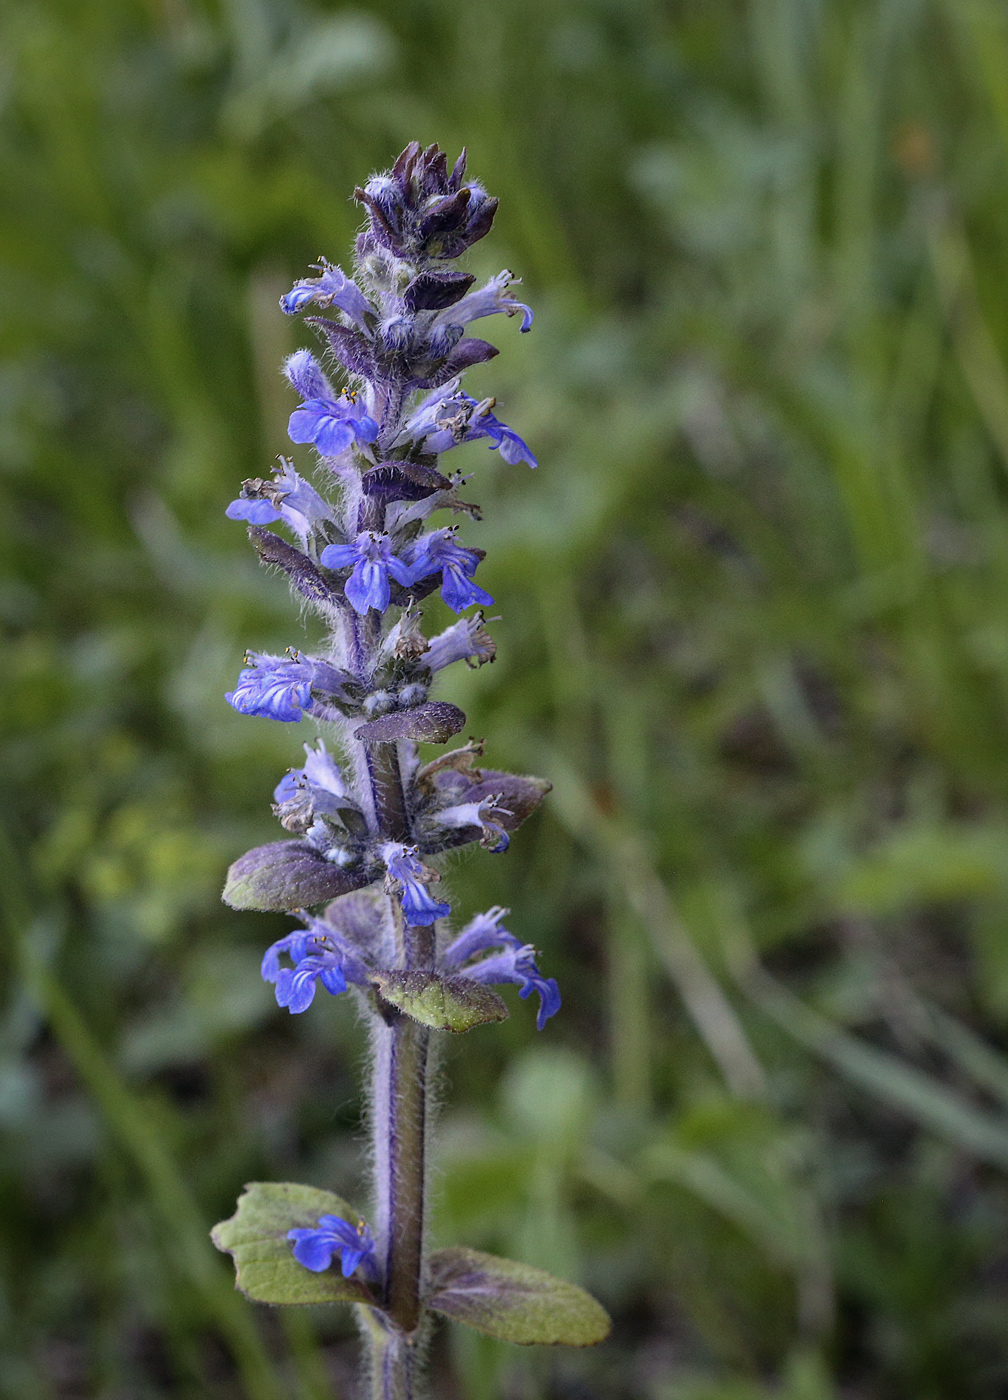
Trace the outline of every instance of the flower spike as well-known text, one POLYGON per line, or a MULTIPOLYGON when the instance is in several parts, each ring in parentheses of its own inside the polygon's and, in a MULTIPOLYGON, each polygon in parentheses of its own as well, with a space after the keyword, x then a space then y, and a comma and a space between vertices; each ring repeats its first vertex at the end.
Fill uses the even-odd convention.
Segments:
POLYGON ((445 749, 466 727, 465 712, 438 690, 456 662, 475 669, 496 656, 483 613, 495 600, 475 579, 485 552, 464 535, 482 519, 479 506, 459 495, 468 479, 441 466, 440 454, 480 440, 509 464, 537 465, 528 443, 495 413, 497 400, 466 393, 463 374, 499 352, 470 328, 493 315, 526 333, 534 320, 506 269, 482 285, 452 263, 490 231, 498 201, 466 173, 466 151, 451 164, 438 146, 411 142, 389 170, 372 175, 355 193, 365 219, 350 272, 323 258, 281 298, 281 310, 320 336, 321 353, 299 348, 284 361, 283 373, 293 393, 287 432, 308 462, 282 460, 271 478, 247 480, 226 513, 244 525, 262 563, 277 571, 326 629, 313 654, 251 652, 227 701, 239 714, 317 726, 321 732, 275 786, 273 811, 286 836, 239 856, 229 870, 223 898, 231 907, 289 914, 296 925, 266 948, 260 969, 280 1008, 295 1016, 347 992, 369 1025, 368 1115, 374 1176, 372 1226, 326 1190, 288 1185, 250 1187, 243 1219, 217 1227, 215 1243, 235 1250, 240 1285, 261 1302, 356 1301, 370 1314, 371 1371, 387 1395, 414 1394, 427 1309, 452 1310, 445 1272, 461 1266, 488 1317, 515 1277, 529 1275, 536 1315, 535 1340, 587 1342, 605 1336, 605 1316, 588 1296, 537 1271, 471 1251, 426 1252, 424 1158, 432 1107, 428 1054, 433 1037, 502 1021, 509 1013, 495 988, 510 983, 524 1000, 536 994, 540 1031, 562 1005, 557 981, 541 972, 538 951, 504 926, 505 909, 493 908, 450 933, 451 903, 434 895, 450 852, 469 843, 501 855, 550 790, 545 780, 483 768, 484 740, 471 738, 445 749), (458 620, 432 637, 423 628, 424 601, 436 592, 458 620), (248 1227, 257 1231, 253 1269, 244 1255, 248 1227))

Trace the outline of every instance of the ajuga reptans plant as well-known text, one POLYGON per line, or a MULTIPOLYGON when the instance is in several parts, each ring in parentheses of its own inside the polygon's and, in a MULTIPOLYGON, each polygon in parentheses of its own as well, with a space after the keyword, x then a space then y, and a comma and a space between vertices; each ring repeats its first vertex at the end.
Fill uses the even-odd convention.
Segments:
POLYGON ((232 1218, 214 1229, 215 1244, 234 1255, 238 1285, 255 1301, 274 1304, 355 1303, 375 1398, 413 1396, 431 1312, 513 1342, 592 1344, 609 1330, 605 1312, 584 1291, 530 1267, 461 1246, 428 1252, 425 1236, 432 1066, 439 1034, 463 1032, 508 1015, 495 985, 516 983, 521 997, 537 996, 539 1029, 561 1007, 557 983, 540 972, 536 952, 505 926, 506 910, 493 908, 452 931, 450 905, 438 889, 445 854, 469 842, 499 854, 548 791, 548 782, 482 767, 483 745, 470 740, 423 763, 417 745, 446 745, 464 730, 465 716, 454 704, 432 697, 438 674, 457 662, 477 667, 495 656, 482 611, 495 601, 475 579, 484 553, 465 540, 465 527, 480 514, 440 459, 459 443, 482 439, 512 466, 537 465, 524 441, 495 415, 493 398, 478 401, 462 390, 462 373, 498 352, 466 329, 476 320, 504 312, 529 330, 533 313, 512 294, 514 279, 506 270, 479 288, 455 261, 490 230, 498 202, 465 176, 465 152, 450 171, 444 152, 411 143, 389 173, 374 176, 354 195, 367 212, 351 277, 325 260, 280 301, 283 312, 303 318, 321 337, 323 356, 296 351, 283 368, 301 403, 290 415, 290 438, 313 447, 319 459, 313 485, 284 460, 271 479, 247 480, 226 513, 243 522, 263 563, 278 567, 329 630, 318 655, 250 653, 228 702, 241 713, 295 724, 308 715, 323 736, 305 745, 305 760, 276 786, 274 812, 290 837, 249 851, 230 868, 223 898, 235 908, 287 912, 299 926, 268 948, 261 967, 282 1008, 305 1014, 318 992, 356 995, 369 1031, 367 1102, 373 1182, 363 1213, 328 1191, 289 1184, 251 1184, 232 1218), (424 635, 420 603, 436 590, 459 619, 439 635, 424 635))

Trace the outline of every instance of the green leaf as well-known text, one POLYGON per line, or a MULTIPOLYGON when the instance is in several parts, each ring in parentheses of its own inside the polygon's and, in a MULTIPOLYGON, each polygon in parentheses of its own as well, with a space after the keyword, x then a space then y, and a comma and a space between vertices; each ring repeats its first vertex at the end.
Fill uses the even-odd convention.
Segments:
POLYGON ((248 1183, 233 1216, 212 1228, 211 1239, 220 1251, 232 1254, 236 1269, 236 1286, 253 1301, 269 1304, 301 1305, 334 1302, 375 1303, 369 1290, 357 1277, 343 1278, 337 1263, 323 1273, 314 1273, 295 1261, 287 1232, 294 1227, 316 1227, 321 1214, 332 1214, 353 1222, 357 1215, 351 1206, 336 1195, 320 1189, 289 1183, 257 1183, 248 1183))
POLYGON ((612 1325, 603 1307, 586 1291, 537 1268, 468 1248, 454 1247, 431 1255, 429 1272, 430 1290, 424 1302, 428 1308, 498 1339, 524 1345, 534 1344, 588 1346, 604 1341, 612 1325))
POLYGON ((506 1005, 497 993, 471 978, 463 976, 444 977, 424 972, 380 972, 373 979, 384 1001, 423 1025, 460 1034, 478 1025, 506 1019, 508 1015, 506 1005))

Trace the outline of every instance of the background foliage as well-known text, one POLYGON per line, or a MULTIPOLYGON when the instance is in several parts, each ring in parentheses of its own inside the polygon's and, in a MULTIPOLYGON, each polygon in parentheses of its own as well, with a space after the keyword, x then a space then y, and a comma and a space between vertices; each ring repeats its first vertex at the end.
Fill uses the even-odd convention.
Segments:
POLYGON ((474 251, 474 272, 516 268, 539 315, 530 337, 499 327, 500 359, 473 373, 541 457, 533 477, 472 445, 487 583, 500 601, 497 665, 448 682, 498 766, 549 775, 555 795, 505 859, 463 858, 450 879, 460 910, 502 903, 563 985, 565 1011, 538 1037, 527 1008, 450 1046, 436 1232, 441 1240, 498 1250, 587 1283, 615 1314, 614 1339, 594 1353, 521 1352, 446 1329, 435 1342, 436 1393, 461 1400, 590 1396, 652 1400, 981 1400, 1008 1388, 1008 737, 1008 18, 998 0, 373 0, 356 8, 294 0, 19 0, 0 15, 0 353, 2 913, 8 928, 0 1041, 2 1260, 0 1394, 26 1400, 349 1395, 355 1342, 340 1311, 277 1315, 245 1305, 205 1233, 250 1178, 304 1180, 359 1197, 358 1029, 342 1000, 293 1019, 275 1008, 256 968, 284 921, 227 912, 217 899, 226 862, 274 833, 267 796, 307 734, 234 715, 222 701, 247 645, 275 651, 298 639, 286 587, 260 571, 223 505, 284 446, 289 399, 275 366, 298 339, 275 300, 320 252, 343 258, 358 221, 348 191, 413 137, 458 148, 503 203, 493 237, 474 251))

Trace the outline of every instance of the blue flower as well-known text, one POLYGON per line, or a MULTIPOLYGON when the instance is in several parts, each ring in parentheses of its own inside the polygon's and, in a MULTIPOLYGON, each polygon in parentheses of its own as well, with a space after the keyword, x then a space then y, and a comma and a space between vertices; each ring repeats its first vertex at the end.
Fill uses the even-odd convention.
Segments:
POLYGON ((345 312, 362 330, 367 328, 369 319, 374 319, 374 309, 356 283, 345 275, 340 268, 322 259, 315 267, 320 271, 320 277, 297 280, 291 291, 280 299, 280 307, 287 315, 295 315, 307 305, 313 303, 323 308, 335 305, 345 312))
POLYGON ((314 932, 298 930, 278 940, 267 949, 261 964, 262 979, 274 984, 277 1003, 294 1014, 303 1013, 313 1001, 318 980, 334 996, 346 990, 347 984, 340 954, 329 945, 329 941, 317 936, 314 932), (294 964, 292 968, 280 965, 280 957, 286 954, 294 964))
POLYGON ((561 1008, 561 997, 556 979, 542 977, 535 962, 536 951, 532 945, 524 945, 499 924, 507 911, 501 908, 494 908, 472 920, 442 955, 441 964, 447 970, 458 969, 461 973, 485 984, 516 983, 519 987, 519 995, 524 999, 536 991, 540 1002, 537 1018, 537 1029, 542 1030, 547 1020, 561 1008), (464 966, 471 957, 496 948, 501 950, 472 965, 464 966))
POLYGON ((304 711, 311 708, 312 669, 305 659, 294 660, 251 652, 245 657, 250 666, 241 672, 236 688, 225 696, 228 703, 240 713, 270 718, 284 722, 299 722, 304 711))
POLYGON ((260 970, 263 979, 274 984, 277 1003, 294 1014, 301 1014, 312 1004, 318 981, 334 996, 346 990, 348 983, 365 986, 370 982, 370 973, 359 952, 329 919, 301 914, 305 928, 294 931, 273 943, 264 954, 260 970), (294 966, 288 967, 280 962, 285 955, 294 966))
POLYGON ((373 1277, 376 1272, 374 1240, 368 1227, 362 1220, 355 1226, 337 1216, 326 1214, 319 1217, 318 1228, 295 1228, 288 1231, 287 1238, 294 1242, 293 1255, 304 1267, 314 1272, 321 1272, 329 1268, 334 1254, 341 1255, 341 1270, 344 1277, 349 1278, 363 1261, 366 1272, 373 1277))
POLYGON ((454 324, 464 326, 472 321, 492 314, 503 313, 512 316, 520 312, 522 316, 521 331, 526 332, 530 329, 533 321, 533 313, 530 307, 507 295, 508 287, 518 281, 510 271, 505 269, 482 287, 465 295, 453 305, 439 313, 433 324, 454 324))
POLYGON ((312 443, 322 457, 337 457, 356 441, 367 443, 374 442, 378 434, 377 423, 367 414, 364 400, 353 391, 341 395, 339 399, 323 397, 309 398, 290 415, 288 432, 292 441, 299 444, 312 443))
POLYGON ((320 708, 312 695, 313 688, 335 696, 342 696, 345 675, 327 662, 292 651, 285 658, 250 651, 246 657, 247 668, 241 672, 237 686, 224 697, 239 713, 288 722, 299 722, 303 713, 318 713, 320 708))
POLYGON ((436 919, 447 916, 451 910, 451 905, 433 899, 426 886, 440 878, 436 872, 428 868, 418 859, 416 846, 408 847, 398 843, 386 843, 381 853, 388 872, 387 888, 399 890, 404 918, 409 925, 424 926, 433 924, 436 919))
POLYGON ((487 607, 494 603, 494 598, 471 580, 480 560, 476 553, 454 543, 455 527, 446 527, 420 537, 411 548, 409 563, 411 582, 417 582, 433 573, 442 572, 441 597, 458 614, 474 602, 487 607))
POLYGON ((496 645, 484 628, 484 617, 481 611, 467 618, 463 618, 429 640, 427 649, 423 656, 424 663, 433 673, 459 660, 465 660, 470 668, 475 669, 486 662, 495 660, 496 645))
POLYGON ((440 454, 464 442, 488 438, 491 450, 500 450, 502 458, 512 466, 526 461, 531 468, 537 467, 537 460, 522 438, 492 413, 496 401, 492 398, 478 401, 458 389, 459 378, 429 395, 417 405, 404 427, 402 439, 421 442, 426 453, 440 454))
POLYGON ((353 569, 344 586, 344 591, 354 610, 363 616, 373 607, 383 614, 389 604, 390 596, 389 574, 404 587, 414 581, 414 574, 411 568, 393 553, 388 535, 362 531, 352 545, 328 545, 319 557, 325 567, 335 570, 353 569))
POLYGON ((232 519, 262 525, 281 520, 296 532, 304 542, 312 529, 321 521, 332 522, 332 509, 314 489, 297 473, 289 460, 281 458, 281 466, 270 481, 259 479, 248 480, 243 483, 241 495, 229 504, 225 514, 232 519))

